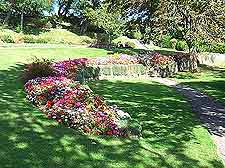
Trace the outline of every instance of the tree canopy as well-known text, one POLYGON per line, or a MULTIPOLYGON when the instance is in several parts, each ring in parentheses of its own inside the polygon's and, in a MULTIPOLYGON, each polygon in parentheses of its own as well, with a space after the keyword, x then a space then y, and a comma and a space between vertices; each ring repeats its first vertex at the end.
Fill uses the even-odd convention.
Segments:
POLYGON ((82 33, 86 31, 99 33, 98 31, 104 32, 111 36, 125 35, 130 37, 134 37, 138 35, 141 39, 147 42, 152 41, 158 43, 162 37, 162 35, 169 35, 177 39, 184 39, 188 44, 189 48, 192 48, 196 40, 203 39, 210 42, 215 41, 224 42, 225 8, 225 2, 221 0, 145 0, 0 0, 0 11, 4 16, 6 22, 11 16, 18 17, 23 13, 26 16, 38 17, 39 15, 46 16, 46 12, 49 12, 49 18, 57 19, 61 22, 68 22, 75 27, 82 33))

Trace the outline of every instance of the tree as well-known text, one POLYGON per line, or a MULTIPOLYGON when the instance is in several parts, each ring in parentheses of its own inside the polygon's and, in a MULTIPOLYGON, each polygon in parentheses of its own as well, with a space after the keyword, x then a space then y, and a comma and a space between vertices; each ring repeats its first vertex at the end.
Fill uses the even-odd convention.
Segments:
POLYGON ((160 7, 158 11, 158 23, 160 30, 164 33, 179 32, 186 41, 188 45, 190 53, 194 48, 194 42, 200 38, 211 40, 224 40, 224 27, 225 9, 225 5, 223 0, 168 0, 161 0, 160 7))
POLYGON ((23 24, 24 14, 27 14, 34 15, 42 13, 45 10, 49 10, 53 1, 54 0, 8 0, 0 0, 1 4, 5 7, 5 11, 7 11, 7 16, 4 22, 5 25, 9 19, 11 14, 13 13, 16 15, 18 15, 19 14, 21 18, 21 29, 23 28, 23 24))
POLYGON ((109 4, 102 4, 99 8, 95 9, 89 8, 86 10, 85 15, 91 23, 100 28, 104 30, 109 37, 109 43, 111 43, 112 36, 118 36, 123 34, 123 30, 126 22, 123 18, 122 20, 121 14, 119 10, 115 11, 109 11, 109 4))

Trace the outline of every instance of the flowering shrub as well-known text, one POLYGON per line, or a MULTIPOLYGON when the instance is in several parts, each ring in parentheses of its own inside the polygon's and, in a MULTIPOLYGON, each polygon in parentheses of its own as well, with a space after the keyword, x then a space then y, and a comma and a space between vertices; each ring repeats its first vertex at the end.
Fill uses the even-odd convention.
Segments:
POLYGON ((27 93, 27 99, 34 104, 40 108, 48 117, 56 120, 60 123, 62 123, 68 127, 76 129, 84 133, 99 135, 129 136, 134 134, 136 135, 140 134, 140 130, 141 128, 137 122, 131 119, 130 115, 120 110, 115 106, 109 106, 105 103, 101 97, 94 95, 90 88, 84 85, 77 83, 70 79, 63 77, 48 77, 44 78, 39 78, 33 79, 29 81, 25 84, 25 89, 27 93))
POLYGON ((142 54, 139 58, 141 63, 142 62, 144 64, 148 65, 152 64, 150 65, 159 65, 161 66, 169 64, 172 62, 174 62, 174 57, 160 54, 161 53, 154 52, 153 53, 145 55, 143 56, 142 54))
POLYGON ((138 64, 139 62, 137 58, 136 57, 124 54, 114 54, 114 55, 106 57, 101 57, 89 59, 88 62, 91 65, 103 65, 120 64, 126 64, 124 65, 131 64, 138 64))
POLYGON ((78 58, 80 59, 75 59, 71 60, 61 61, 53 63, 52 66, 57 72, 60 76, 68 76, 73 69, 76 71, 77 67, 79 66, 83 66, 87 64, 88 59, 84 58, 78 58))
POLYGON ((56 71, 55 70, 52 66, 52 62, 50 60, 46 59, 41 59, 35 58, 34 62, 32 63, 27 65, 25 70, 22 76, 22 81, 25 83, 29 80, 39 77, 45 77, 52 76, 56 75, 56 71))
POLYGON ((99 75, 99 68, 97 67, 93 67, 88 65, 88 59, 86 58, 78 58, 80 59, 76 59, 63 61, 53 63, 52 66, 55 70, 57 72, 58 76, 63 76, 74 80, 79 81, 82 83, 85 81, 88 81, 92 79, 97 79, 99 75))
POLYGON ((166 77, 171 76, 178 71, 177 66, 176 60, 175 60, 174 56, 170 56, 159 54, 161 53, 154 52, 152 53, 145 54, 143 55, 139 55, 138 58, 142 64, 146 66, 147 67, 149 72, 147 73, 151 76, 157 76, 166 77))

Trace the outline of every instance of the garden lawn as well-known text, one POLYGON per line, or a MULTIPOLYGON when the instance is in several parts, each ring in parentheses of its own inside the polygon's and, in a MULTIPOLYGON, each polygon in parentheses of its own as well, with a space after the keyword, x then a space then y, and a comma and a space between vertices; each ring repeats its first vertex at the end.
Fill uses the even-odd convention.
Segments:
POLYGON ((194 88, 211 96, 215 98, 221 102, 225 105, 225 68, 213 67, 208 66, 204 65, 201 65, 199 69, 199 73, 180 73, 177 75, 176 75, 174 79, 186 85, 188 85, 194 88))
MULTIPOLYGON (((25 62, 26 59, 19 58, 28 54, 26 49, 23 54, 22 50, 16 49, 13 55, 12 51, 4 58, 1 54, 0 71, 0 167, 7 168, 35 168, 58 167, 72 168, 77 167, 87 168, 91 167, 122 168, 151 168, 174 168, 178 167, 193 168, 204 168, 208 167, 223 168, 222 164, 216 153, 216 148, 212 141, 208 132, 200 124, 190 107, 184 99, 172 89, 146 80, 139 80, 135 81, 127 80, 96 81, 90 83, 90 87, 97 93, 105 97, 108 102, 116 104, 122 109, 130 113, 132 117, 140 121, 143 127, 143 134, 141 139, 114 138, 115 137, 81 135, 74 130, 59 125, 54 121, 49 119, 36 108, 26 101, 23 86, 18 79, 24 67, 20 62, 25 62)), ((33 52, 37 54, 47 56, 49 54, 57 59, 62 59, 64 56, 68 58, 68 52, 40 49, 33 52)), ((75 50, 69 54, 78 55, 75 50)), ((95 55, 91 52, 85 56, 93 56, 95 55)), ((83 55, 86 52, 82 51, 83 55)))
POLYGON ((84 57, 90 57, 105 56, 110 52, 104 49, 88 48, 72 48, 66 47, 64 48, 4 48, 0 49, 0 68, 3 69, 7 69, 7 68, 10 64, 11 66, 17 63, 27 63, 32 61, 34 57, 41 58, 45 58, 57 60, 62 60, 71 58, 84 57))

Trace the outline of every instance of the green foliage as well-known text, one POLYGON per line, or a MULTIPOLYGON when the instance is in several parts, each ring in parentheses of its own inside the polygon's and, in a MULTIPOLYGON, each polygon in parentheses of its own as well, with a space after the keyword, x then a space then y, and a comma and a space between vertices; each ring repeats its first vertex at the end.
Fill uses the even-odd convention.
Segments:
POLYGON ((158 13, 157 11, 158 16, 157 20, 160 31, 165 33, 172 34, 180 34, 181 38, 185 40, 190 50, 194 49, 194 43, 197 39, 202 38, 212 40, 218 39, 219 40, 223 40, 225 36, 224 30, 225 4, 223 1, 219 1, 215 2, 214 0, 204 1, 206 0, 189 0, 185 1, 173 0, 162 0, 160 3, 160 7, 158 13))
POLYGON ((85 12, 85 15, 92 24, 105 31, 109 36, 109 44, 111 41, 111 36, 118 36, 123 34, 123 30, 125 22, 121 17, 120 12, 118 11, 110 11, 108 10, 109 6, 108 4, 103 4, 105 5, 102 5, 97 9, 88 8, 85 12))
POLYGON ((40 43, 59 44, 75 44, 73 45, 80 44, 89 44, 93 42, 94 40, 87 36, 79 36, 73 33, 63 29, 52 29, 49 31, 42 33, 38 35, 28 35, 20 33, 15 33, 15 32, 4 29, 0 34, 0 38, 3 42, 8 43, 22 43, 20 42, 29 43, 40 43))
POLYGON ((176 49, 176 50, 180 51, 184 51, 188 50, 188 46, 186 42, 187 41, 182 40, 178 40, 178 42, 177 42, 175 47, 176 49))
POLYGON ((142 35, 141 31, 139 29, 138 31, 134 31, 133 33, 133 37, 136 39, 141 40, 143 36, 142 35))
POLYGON ((50 40, 47 38, 42 37, 33 35, 25 35, 23 38, 25 43, 49 43, 50 40))
POLYGON ((75 77, 76 77, 75 79, 80 82, 83 83, 87 81, 94 80, 92 79, 97 79, 99 78, 99 74, 100 70, 99 67, 83 66, 78 66, 78 70, 76 72, 75 77))
POLYGON ((172 37, 168 35, 166 35, 162 37, 161 43, 161 47, 166 48, 172 48, 172 41, 171 43, 172 37))
POLYGON ((40 38, 49 42, 47 43, 58 44, 90 44, 93 40, 87 36, 79 36, 73 33, 63 29, 52 29, 48 32, 46 32, 39 35, 40 38))
POLYGON ((52 64, 51 60, 46 59, 42 58, 44 59, 35 58, 34 62, 30 64, 28 64, 26 69, 25 70, 22 75, 22 78, 21 78, 24 83, 25 83, 29 80, 39 77, 55 76, 54 75, 56 74, 54 70, 51 65, 52 64))
POLYGON ((136 46, 134 42, 132 41, 133 40, 125 36, 120 36, 122 37, 119 37, 113 40, 112 43, 118 47, 131 48, 136 48, 136 46))
POLYGON ((215 44, 210 44, 212 45, 211 48, 210 52, 219 53, 225 53, 225 43, 215 43, 217 44, 213 43, 215 44))
POLYGON ((14 43, 14 40, 11 34, 1 34, 0 37, 1 41, 5 43, 14 43))
POLYGON ((200 41, 196 41, 195 44, 195 49, 199 52, 208 52, 219 53, 224 54, 225 52, 225 43, 214 43, 216 42, 211 43, 203 40, 198 40, 200 41))

